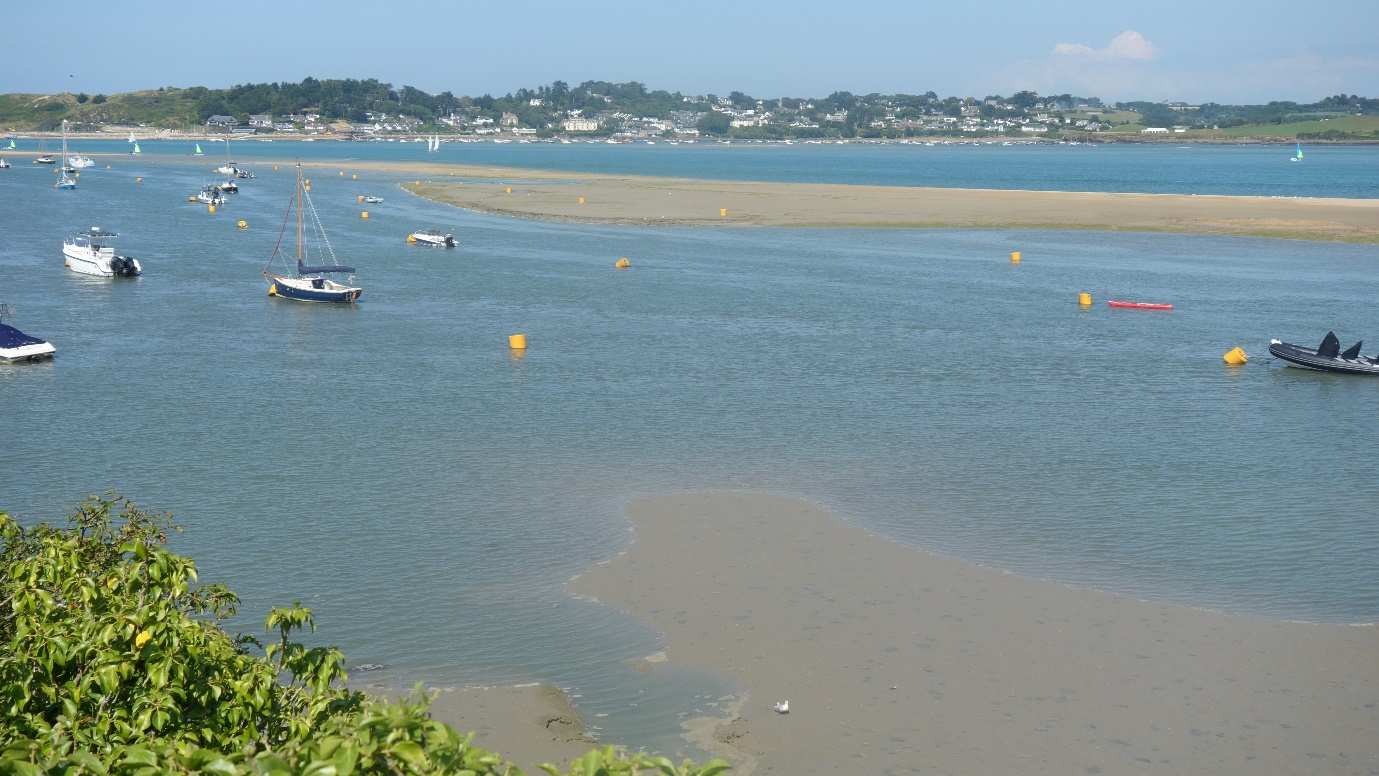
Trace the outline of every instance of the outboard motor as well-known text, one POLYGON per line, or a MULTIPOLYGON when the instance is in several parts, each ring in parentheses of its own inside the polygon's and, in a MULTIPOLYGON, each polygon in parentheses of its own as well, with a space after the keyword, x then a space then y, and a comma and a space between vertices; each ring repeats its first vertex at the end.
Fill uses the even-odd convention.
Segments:
POLYGON ((114 275, 118 277, 134 277, 141 274, 141 267, 136 259, 129 256, 118 255, 111 259, 111 269, 114 275))
POLYGON ((455 241, 452 235, 446 235, 444 239, 445 246, 449 248, 455 247, 455 241))

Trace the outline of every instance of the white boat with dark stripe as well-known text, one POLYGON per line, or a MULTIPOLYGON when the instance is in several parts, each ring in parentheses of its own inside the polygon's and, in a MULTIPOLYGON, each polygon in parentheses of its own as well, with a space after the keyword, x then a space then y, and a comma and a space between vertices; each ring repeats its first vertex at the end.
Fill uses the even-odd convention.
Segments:
POLYGON ((116 254, 113 247, 113 239, 119 235, 94 226, 89 231, 68 237, 63 244, 64 264, 70 269, 81 274, 103 277, 135 277, 142 273, 141 265, 136 258, 116 254))

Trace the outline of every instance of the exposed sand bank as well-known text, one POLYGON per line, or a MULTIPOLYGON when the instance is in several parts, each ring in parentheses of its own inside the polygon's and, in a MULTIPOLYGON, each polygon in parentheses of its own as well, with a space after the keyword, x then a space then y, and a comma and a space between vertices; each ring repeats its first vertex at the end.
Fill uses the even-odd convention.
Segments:
POLYGON ((564 692, 557 688, 544 685, 523 685, 507 687, 466 688, 441 691, 431 706, 431 716, 463 733, 473 731, 476 745, 500 754, 529 773, 538 772, 536 765, 545 762, 563 765, 599 744, 586 732, 583 721, 564 692))
POLYGON ((708 492, 640 500, 628 509, 636 534, 628 552, 576 579, 571 588, 647 620, 662 632, 668 660, 721 672, 738 682, 740 705, 728 719, 702 721, 689 732, 697 742, 758 773, 1128 774, 1133 773, 1260 774, 1379 774, 1379 628, 1294 623, 1155 604, 1006 574, 881 540, 804 501, 742 492, 708 492), (788 698, 791 714, 774 714, 771 703, 788 698))
POLYGON ((424 181, 403 186, 419 196, 477 211, 507 216, 590 223, 802 227, 1055 229, 1176 232, 1354 242, 1379 242, 1379 200, 1003 190, 690 180, 627 176, 580 175, 488 170, 483 175, 454 171, 467 177, 500 178, 511 183, 487 184, 424 181))

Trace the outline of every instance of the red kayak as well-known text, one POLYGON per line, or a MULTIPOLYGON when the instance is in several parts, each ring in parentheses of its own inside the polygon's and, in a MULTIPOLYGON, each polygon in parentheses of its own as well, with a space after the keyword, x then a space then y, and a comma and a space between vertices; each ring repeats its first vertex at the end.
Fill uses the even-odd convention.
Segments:
POLYGON ((1115 300, 1109 300, 1107 303, 1109 307, 1116 308, 1120 308, 1150 310, 1173 310, 1173 304, 1139 302, 1115 300))

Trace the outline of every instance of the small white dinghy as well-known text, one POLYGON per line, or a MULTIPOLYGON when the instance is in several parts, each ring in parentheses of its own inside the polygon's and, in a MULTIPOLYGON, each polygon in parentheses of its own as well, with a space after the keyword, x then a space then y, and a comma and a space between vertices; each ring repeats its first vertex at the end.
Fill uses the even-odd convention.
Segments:
POLYGON ((772 707, 775 712, 779 714, 789 714, 790 710, 788 700, 783 700, 775 703, 772 707))

